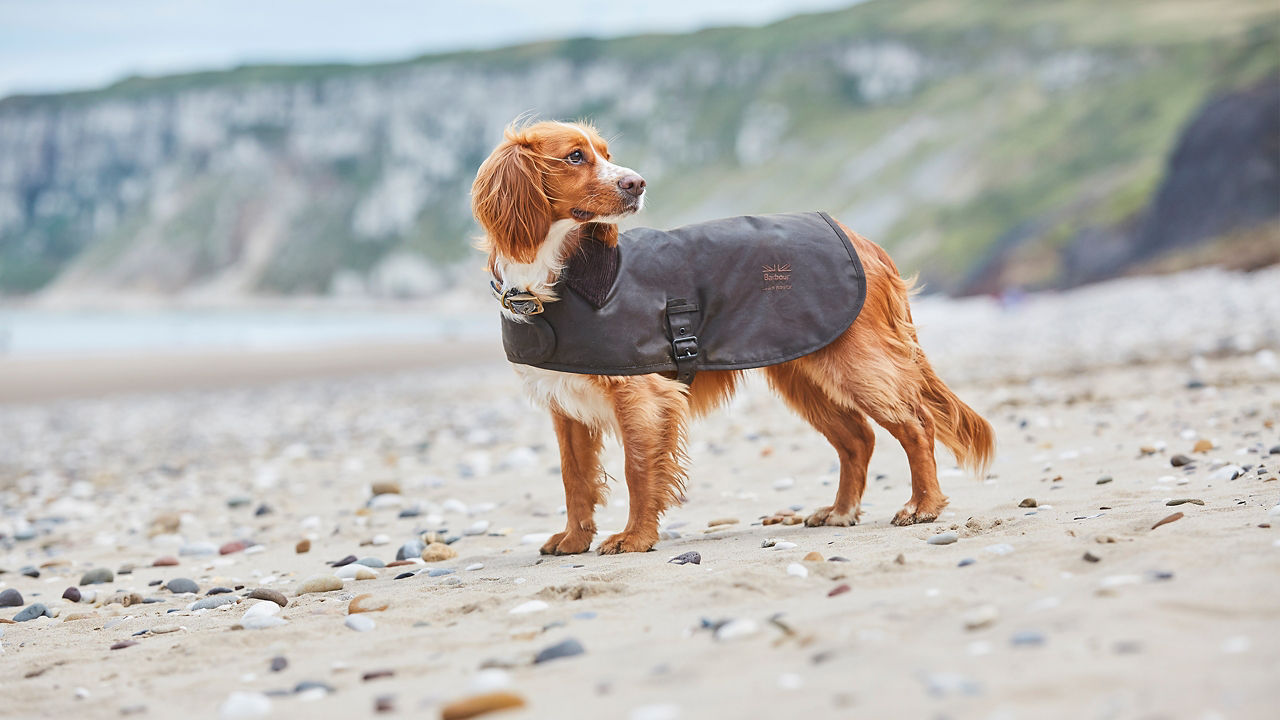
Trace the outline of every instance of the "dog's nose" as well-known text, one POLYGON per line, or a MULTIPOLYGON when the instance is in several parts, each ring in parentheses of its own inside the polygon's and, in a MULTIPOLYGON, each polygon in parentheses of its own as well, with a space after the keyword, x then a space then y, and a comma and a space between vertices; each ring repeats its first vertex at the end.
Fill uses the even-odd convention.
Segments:
POLYGON ((618 180, 617 184, 619 188, 630 195, 638 197, 643 194, 646 184, 645 180, 637 174, 632 173, 624 176, 618 180))

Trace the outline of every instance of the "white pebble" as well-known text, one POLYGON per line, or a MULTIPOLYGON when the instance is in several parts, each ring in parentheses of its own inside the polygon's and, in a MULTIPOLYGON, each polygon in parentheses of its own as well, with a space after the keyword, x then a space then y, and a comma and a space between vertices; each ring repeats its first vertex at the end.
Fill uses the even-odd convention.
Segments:
POLYGON ((778 686, 783 689, 790 690, 796 690, 802 688, 804 683, 802 676, 796 673, 784 673, 778 676, 778 686))
POLYGON ((490 528, 490 522, 486 520, 482 520, 474 523, 463 531, 464 535, 472 536, 483 535, 490 528))
POLYGON ((349 628, 358 632, 366 632, 372 630, 376 625, 374 621, 365 614, 361 613, 362 614, 348 615, 345 621, 345 625, 349 628))
POLYGON ((77 687, 74 691, 74 696, 78 699, 85 699, 89 697, 90 693, 87 688, 81 687, 77 687))
POLYGON ((511 686, 511 676, 507 671, 497 668, 488 668, 481 670, 472 676, 470 684, 472 690, 478 692, 489 692, 501 690, 511 686))
POLYGON ((467 510, 466 504, 455 498, 449 498, 442 503, 441 507, 444 512, 452 512, 462 514, 466 514, 467 510))
POLYGON ((272 601, 264 601, 259 602, 248 608, 242 617, 242 620, 247 620, 253 617, 266 617, 273 616, 279 613, 282 608, 276 603, 272 601))
POLYGON ((521 545, 543 545, 552 535, 552 533, 533 533, 522 536, 521 541, 521 545))
POLYGON ((377 534, 370 541, 372 546, 380 546, 390 544, 390 537, 386 534, 377 534))
POLYGON ((480 570, 484 568, 484 563, 473 563, 465 567, 465 571, 476 571, 480 570))
POLYGON ((798 546, 797 544, 789 541, 782 541, 774 544, 773 547, 774 550, 783 550, 792 549, 798 546))
POLYGON ((288 623, 282 618, 273 616, 259 615, 242 620, 241 625, 248 630, 257 630, 280 626, 288 623))
POLYGON ((780 491, 792 488, 795 484, 794 478, 786 477, 774 481, 773 488, 780 491))
POLYGON ((1236 465, 1229 464, 1220 468, 1208 476, 1208 481, 1213 482, 1218 482, 1234 480, 1244 473, 1243 469, 1236 465))
POLYGON ((372 569, 358 563, 352 563, 336 569, 335 576, 344 580, 369 580, 376 579, 377 575, 372 569))
POLYGON ((1006 555, 1011 553, 1014 551, 1014 547, 1007 543, 999 543, 984 547, 984 551, 997 555, 1006 555))
POLYGON ((808 576, 808 569, 799 563, 792 563, 787 566, 786 571, 788 575, 804 578, 808 576))
POLYGON ((729 641, 744 638, 756 634, 759 630, 759 626, 755 621, 748 619, 734 619, 720 626, 715 632, 715 639, 722 641, 729 641))
POLYGON ((538 612, 547 609, 548 605, 546 602, 538 600, 530 600, 515 607, 510 610, 510 614, 524 614, 538 612))
POLYGON ((255 692, 244 692, 236 691, 231 693, 219 708, 220 717, 231 719, 264 716, 270 714, 272 705, 270 698, 264 694, 255 692))

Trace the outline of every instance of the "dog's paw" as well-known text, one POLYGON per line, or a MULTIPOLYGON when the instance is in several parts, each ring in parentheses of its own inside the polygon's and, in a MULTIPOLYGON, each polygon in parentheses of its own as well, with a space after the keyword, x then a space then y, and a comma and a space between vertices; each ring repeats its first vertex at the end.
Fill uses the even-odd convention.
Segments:
POLYGON ((848 513, 835 513, 833 506, 825 506, 819 508, 805 519, 805 525, 809 527, 826 526, 833 526, 844 527, 856 525, 861 515, 860 509, 855 509, 848 513))
POLYGON ((567 531, 554 534, 540 549, 540 553, 544 555, 564 555, 584 553, 589 550, 595 534, 584 531, 573 533, 567 531))
POLYGON ((651 550, 659 539, 657 533, 623 532, 609 537, 600 544, 598 551, 600 555, 616 554, 628 552, 645 552, 651 550))
POLYGON ((945 499, 939 502, 922 502, 910 501, 893 517, 892 524, 899 526, 934 522, 947 503, 945 499))

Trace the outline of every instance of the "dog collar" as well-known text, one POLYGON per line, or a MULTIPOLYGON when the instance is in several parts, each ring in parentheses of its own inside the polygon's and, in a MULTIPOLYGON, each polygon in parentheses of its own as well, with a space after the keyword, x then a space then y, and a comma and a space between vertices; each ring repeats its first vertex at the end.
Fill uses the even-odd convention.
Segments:
POLYGON ((493 295, 500 303, 503 308, 517 315, 524 316, 530 316, 542 313, 544 309, 542 300, 528 291, 513 287, 503 291, 497 280, 491 280, 490 284, 493 295))

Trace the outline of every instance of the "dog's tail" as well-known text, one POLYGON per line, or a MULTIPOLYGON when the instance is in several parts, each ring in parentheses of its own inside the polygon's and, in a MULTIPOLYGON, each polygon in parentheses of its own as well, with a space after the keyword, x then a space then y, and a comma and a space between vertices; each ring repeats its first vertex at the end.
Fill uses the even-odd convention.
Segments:
POLYGON ((922 395, 934 421, 936 438, 954 454, 960 466, 972 472, 980 479, 984 478, 995 453, 995 436, 991 425, 975 411, 956 396, 948 386, 937 376, 926 358, 921 354, 918 359, 923 380, 922 395))

